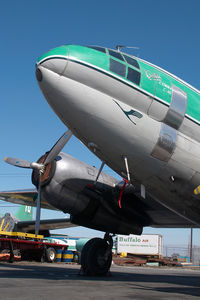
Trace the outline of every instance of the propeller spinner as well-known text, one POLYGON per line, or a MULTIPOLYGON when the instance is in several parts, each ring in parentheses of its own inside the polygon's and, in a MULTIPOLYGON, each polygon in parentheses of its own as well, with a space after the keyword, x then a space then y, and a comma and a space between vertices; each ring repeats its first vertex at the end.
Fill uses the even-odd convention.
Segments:
POLYGON ((35 232, 36 236, 39 232, 40 221, 41 203, 41 178, 44 172, 45 172, 46 166, 50 163, 54 161, 54 160, 72 136, 72 132, 68 129, 54 145, 48 153, 43 163, 31 162, 24 160, 16 158, 7 157, 3 160, 7 163, 17 167, 23 168, 27 168, 35 170, 39 171, 38 172, 38 193, 37 204, 36 215, 35 232))

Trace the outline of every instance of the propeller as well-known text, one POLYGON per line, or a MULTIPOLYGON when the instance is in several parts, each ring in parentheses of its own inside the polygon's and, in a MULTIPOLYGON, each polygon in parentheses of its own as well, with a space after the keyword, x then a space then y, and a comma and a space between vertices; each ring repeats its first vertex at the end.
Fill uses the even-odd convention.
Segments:
POLYGON ((196 195, 200 194, 200 185, 199 185, 193 190, 195 191, 193 191, 195 195, 196 195))
POLYGON ((16 158, 7 157, 3 160, 7 163, 17 167, 23 168, 27 168, 35 170, 39 171, 38 172, 38 193, 37 202, 36 215, 35 232, 36 236, 39 232, 40 221, 41 203, 41 178, 44 172, 45 172, 46 166, 54 160, 72 136, 72 132, 68 129, 54 145, 48 153, 43 163, 31 162, 24 160, 16 158))

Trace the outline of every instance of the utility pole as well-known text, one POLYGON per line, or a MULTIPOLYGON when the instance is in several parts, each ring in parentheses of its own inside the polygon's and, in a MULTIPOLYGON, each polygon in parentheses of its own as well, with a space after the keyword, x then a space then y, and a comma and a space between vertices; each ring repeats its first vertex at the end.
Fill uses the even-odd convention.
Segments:
POLYGON ((192 256, 193 252, 192 254, 193 246, 193 229, 191 226, 190 237, 190 263, 192 263, 192 256))

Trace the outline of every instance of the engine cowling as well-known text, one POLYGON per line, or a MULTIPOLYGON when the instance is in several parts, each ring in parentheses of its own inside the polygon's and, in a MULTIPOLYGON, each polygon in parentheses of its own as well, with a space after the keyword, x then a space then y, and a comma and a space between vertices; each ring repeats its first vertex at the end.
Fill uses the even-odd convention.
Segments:
MULTIPOLYGON (((42 197, 54 207, 62 211, 71 215, 72 222, 79 225, 107 232, 119 234, 128 234, 132 233, 141 235, 144 221, 142 216, 134 209, 134 205, 130 204, 128 200, 128 195, 134 197, 133 191, 124 194, 124 200, 122 209, 119 208, 118 201, 120 190, 119 185, 119 181, 105 173, 102 171, 95 186, 94 184, 98 171, 95 167, 92 167, 64 153, 60 153, 57 157, 54 165, 50 166, 48 169, 48 174, 45 174, 42 186, 42 197)), ((37 182, 37 176, 33 174, 33 178, 35 178, 35 182, 37 182)))

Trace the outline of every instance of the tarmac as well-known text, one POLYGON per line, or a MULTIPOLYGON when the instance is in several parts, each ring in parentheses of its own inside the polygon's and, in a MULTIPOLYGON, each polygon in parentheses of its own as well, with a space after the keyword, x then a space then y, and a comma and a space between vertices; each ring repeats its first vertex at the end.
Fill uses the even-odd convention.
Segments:
POLYGON ((169 299, 198 299, 200 296, 200 270, 194 270, 178 268, 162 268, 140 267, 134 267, 112 266, 110 273, 104 277, 88 277, 79 274, 80 266, 76 265, 60 263, 48 264, 50 263, 22 262, 15 262, 11 264, 7 262, 0 262, 0 299, 4 300, 17 299, 41 300, 45 299, 52 300, 68 299, 73 300, 93 299, 97 300, 118 299, 169 299))

